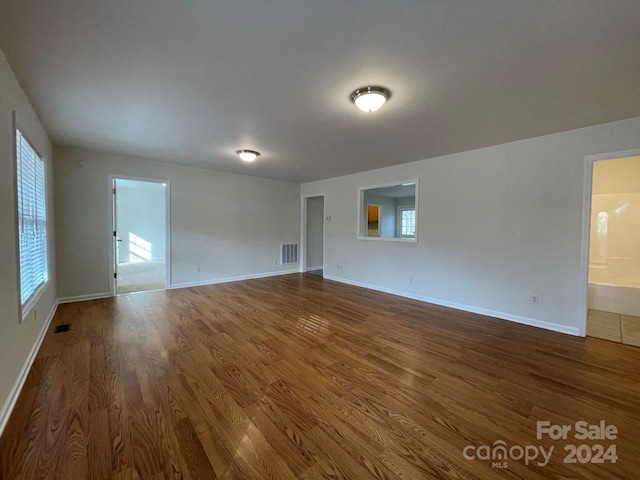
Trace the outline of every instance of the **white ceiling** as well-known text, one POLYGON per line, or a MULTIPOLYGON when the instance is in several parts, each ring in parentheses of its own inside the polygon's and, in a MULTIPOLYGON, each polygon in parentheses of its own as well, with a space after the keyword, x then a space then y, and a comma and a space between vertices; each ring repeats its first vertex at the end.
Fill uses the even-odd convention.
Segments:
POLYGON ((346 174, 640 115, 640 1, 634 0, 176 0, 0 0, 0 45, 55 142, 227 171, 300 182, 346 174), (364 114, 348 101, 351 90, 367 84, 380 84, 392 90, 392 100, 375 114, 364 114), (253 165, 240 162, 233 152, 239 148, 257 149, 263 154, 253 165))

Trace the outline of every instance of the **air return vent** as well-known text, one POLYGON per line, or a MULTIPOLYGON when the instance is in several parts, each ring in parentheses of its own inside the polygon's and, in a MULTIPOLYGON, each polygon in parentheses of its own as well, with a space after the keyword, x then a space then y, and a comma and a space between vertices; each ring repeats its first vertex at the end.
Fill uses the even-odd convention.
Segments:
POLYGON ((282 265, 297 264, 299 260, 298 259, 298 243, 284 243, 286 244, 281 244, 281 248, 280 263, 282 265))
POLYGON ((68 332, 70 328, 70 324, 66 323, 68 324, 61 324, 55 327, 54 334, 68 332))

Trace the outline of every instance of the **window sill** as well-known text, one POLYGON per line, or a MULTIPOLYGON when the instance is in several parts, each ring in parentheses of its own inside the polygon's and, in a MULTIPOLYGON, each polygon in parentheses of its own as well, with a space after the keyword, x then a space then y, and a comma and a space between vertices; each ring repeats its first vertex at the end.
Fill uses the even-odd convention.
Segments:
POLYGON ((393 237, 395 238, 381 237, 366 237, 358 236, 357 238, 358 240, 371 241, 389 242, 408 243, 416 243, 418 242, 417 238, 399 238, 393 237))
POLYGON ((49 283, 48 280, 41 285, 37 289, 21 307, 20 323, 23 323, 28 316, 37 304, 49 283))

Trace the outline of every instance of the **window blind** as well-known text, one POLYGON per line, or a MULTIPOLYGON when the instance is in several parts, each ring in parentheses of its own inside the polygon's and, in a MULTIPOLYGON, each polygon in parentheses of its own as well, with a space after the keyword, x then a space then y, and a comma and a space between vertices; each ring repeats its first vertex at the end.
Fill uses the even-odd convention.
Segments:
POLYGON ((48 279, 47 250, 45 179, 44 161, 19 131, 16 129, 17 185, 18 218, 20 261, 20 285, 21 305, 25 305, 48 279))

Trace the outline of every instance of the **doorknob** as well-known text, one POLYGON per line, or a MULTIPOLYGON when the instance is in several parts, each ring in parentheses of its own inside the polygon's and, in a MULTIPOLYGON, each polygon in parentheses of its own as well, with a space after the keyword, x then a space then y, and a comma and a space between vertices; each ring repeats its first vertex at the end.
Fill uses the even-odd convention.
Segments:
POLYGON ((119 242, 122 242, 122 239, 118 239, 115 241, 119 242))

